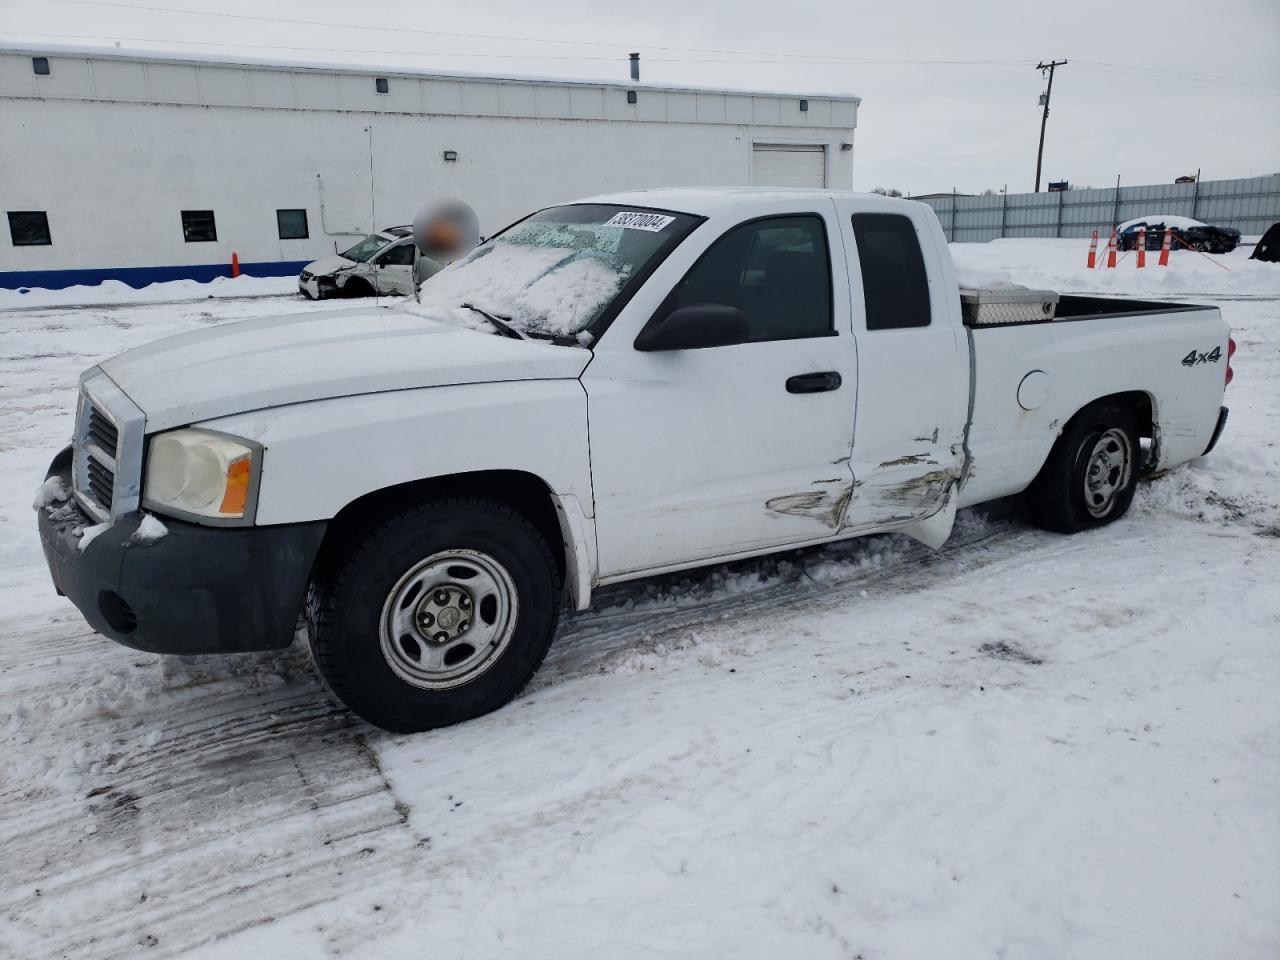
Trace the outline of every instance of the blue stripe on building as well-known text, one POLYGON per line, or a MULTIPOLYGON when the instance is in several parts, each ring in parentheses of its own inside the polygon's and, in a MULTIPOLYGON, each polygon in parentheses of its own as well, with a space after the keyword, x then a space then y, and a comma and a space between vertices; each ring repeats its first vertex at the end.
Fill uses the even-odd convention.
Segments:
MULTIPOLYGON (((230 276, 230 266, 225 263, 212 264, 141 267, 123 267, 92 269, 42 270, 0 272, 0 288, 9 289, 35 288, 60 289, 76 285, 95 285, 107 280, 118 280, 137 290, 153 283, 185 279, 207 282, 217 278, 230 276)), ((296 261, 274 261, 241 263, 241 273, 248 276, 269 277, 297 275, 310 260, 296 261)))

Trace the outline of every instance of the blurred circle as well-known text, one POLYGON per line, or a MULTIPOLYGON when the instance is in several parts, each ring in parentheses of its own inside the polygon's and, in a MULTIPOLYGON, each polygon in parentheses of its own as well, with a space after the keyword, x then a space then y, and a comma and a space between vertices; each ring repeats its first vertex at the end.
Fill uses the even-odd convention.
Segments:
POLYGON ((447 263, 466 255, 479 242, 478 218, 474 210, 462 200, 455 198, 442 198, 425 204, 418 212, 413 221, 413 235, 416 245, 423 256, 442 263, 447 263))

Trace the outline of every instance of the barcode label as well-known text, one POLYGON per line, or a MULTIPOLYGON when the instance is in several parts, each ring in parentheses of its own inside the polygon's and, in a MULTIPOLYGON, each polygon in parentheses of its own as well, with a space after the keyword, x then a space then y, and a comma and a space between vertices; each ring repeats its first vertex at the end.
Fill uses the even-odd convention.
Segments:
POLYGON ((618 212, 604 225, 615 226, 652 232, 658 232, 674 221, 675 217, 660 214, 637 212, 618 212))

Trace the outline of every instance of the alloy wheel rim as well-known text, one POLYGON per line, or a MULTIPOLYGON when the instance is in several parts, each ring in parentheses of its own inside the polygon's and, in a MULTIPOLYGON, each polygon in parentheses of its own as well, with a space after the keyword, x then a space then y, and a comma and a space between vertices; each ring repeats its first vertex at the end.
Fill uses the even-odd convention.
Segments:
POLYGON ((513 636, 518 613, 518 595, 511 576, 499 561, 482 552, 464 548, 439 552, 416 563, 397 582, 384 602, 380 622, 380 647, 387 664, 398 677, 418 689, 439 690, 455 688, 479 678, 497 662, 513 636))

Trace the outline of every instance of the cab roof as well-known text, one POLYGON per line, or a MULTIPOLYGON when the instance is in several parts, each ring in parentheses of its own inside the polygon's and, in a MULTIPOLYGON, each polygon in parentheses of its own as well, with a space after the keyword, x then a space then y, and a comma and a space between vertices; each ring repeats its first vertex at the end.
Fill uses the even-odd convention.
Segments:
POLYGON ((797 188, 750 186, 729 186, 725 187, 687 187, 653 188, 621 192, 590 197, 576 202, 607 204, 653 208, 710 217, 736 207, 752 203, 778 200, 802 201, 856 197, 874 202, 884 202, 886 206, 898 206, 909 201, 877 194, 831 189, 797 188))

